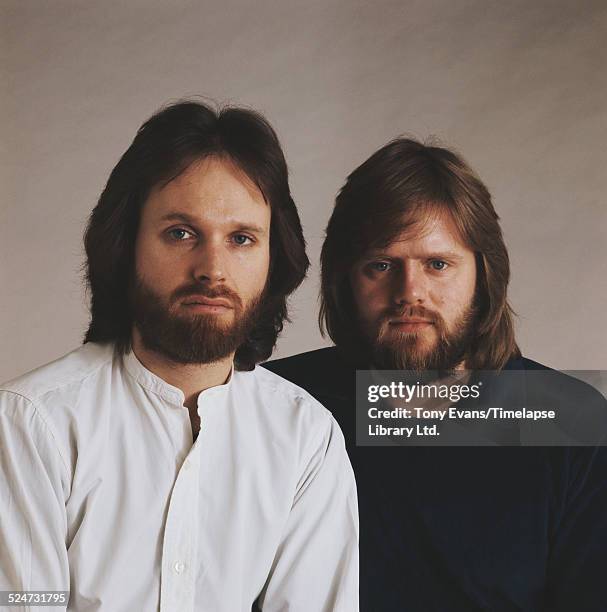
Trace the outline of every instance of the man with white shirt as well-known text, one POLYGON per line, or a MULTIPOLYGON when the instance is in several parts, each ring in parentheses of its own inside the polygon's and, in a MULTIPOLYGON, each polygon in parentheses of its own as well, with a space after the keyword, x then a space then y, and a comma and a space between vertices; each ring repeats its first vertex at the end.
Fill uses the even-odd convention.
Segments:
POLYGON ((70 591, 68 610, 248 611, 256 600, 260 610, 358 610, 357 510, 354 481, 340 430, 330 413, 303 390, 254 365, 269 357, 287 314, 286 297, 301 283, 308 265, 299 219, 289 191, 286 163, 274 131, 260 115, 238 108, 215 112, 202 104, 186 102, 167 107, 145 123, 114 170, 91 216, 85 238, 92 317, 83 348, 3 386, 0 395, 0 467, 2 474, 0 544, 0 590, 70 591))

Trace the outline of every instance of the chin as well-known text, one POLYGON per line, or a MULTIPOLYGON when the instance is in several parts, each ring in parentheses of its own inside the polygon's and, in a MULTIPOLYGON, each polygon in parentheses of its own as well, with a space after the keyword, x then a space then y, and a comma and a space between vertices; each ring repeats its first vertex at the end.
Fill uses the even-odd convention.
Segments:
POLYGON ((420 351, 429 353, 435 349, 437 345, 437 338, 435 333, 431 330, 424 332, 415 331, 411 332, 403 332, 395 331, 384 338, 391 344, 406 344, 406 346, 411 347, 418 352, 420 351))
POLYGON ((190 315, 180 315, 180 319, 190 322, 205 322, 214 323, 217 327, 230 328, 234 321, 234 316, 232 312, 227 313, 206 313, 204 314, 194 313, 190 315))

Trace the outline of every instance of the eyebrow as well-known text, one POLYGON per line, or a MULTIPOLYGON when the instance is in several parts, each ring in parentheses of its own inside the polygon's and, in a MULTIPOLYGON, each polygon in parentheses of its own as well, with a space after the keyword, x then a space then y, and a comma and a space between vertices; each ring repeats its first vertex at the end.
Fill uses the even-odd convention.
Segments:
MULTIPOLYGON (((454 251, 433 251, 431 252, 423 253, 419 256, 413 259, 444 259, 456 261, 461 261, 464 257, 454 251)), ((382 249, 371 249, 365 253, 363 259, 365 259, 383 256, 389 259, 400 259, 400 257, 388 254, 386 250, 382 249)))
MULTIPOLYGON (((180 213, 175 212, 171 213, 168 213, 160 218, 160 221, 180 221, 193 226, 197 226, 197 220, 186 213, 180 213)), ((237 226, 237 231, 247 231, 262 235, 266 233, 266 230, 260 226, 248 223, 241 223, 235 222, 237 226)))
POLYGON ((444 259, 457 261, 461 261, 463 258, 463 256, 453 251, 440 251, 438 252, 433 252, 429 253, 424 256, 425 259, 444 259))

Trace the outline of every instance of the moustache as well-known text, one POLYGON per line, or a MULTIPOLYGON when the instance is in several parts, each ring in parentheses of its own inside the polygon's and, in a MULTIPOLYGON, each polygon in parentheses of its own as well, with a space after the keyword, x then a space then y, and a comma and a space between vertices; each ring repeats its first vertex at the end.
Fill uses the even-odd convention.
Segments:
POLYGON ((410 306, 392 307, 386 310, 382 316, 382 322, 385 323, 394 318, 415 318, 427 320, 431 323, 436 324, 442 323, 442 318, 439 314, 424 307, 412 305, 414 306, 410 306))
POLYGON ((192 284, 181 287, 172 293, 172 301, 176 301, 187 298, 200 296, 211 299, 216 298, 223 298, 230 302, 234 308, 242 308, 242 302, 237 293, 229 287, 221 285, 213 287, 207 285, 197 284, 192 284))

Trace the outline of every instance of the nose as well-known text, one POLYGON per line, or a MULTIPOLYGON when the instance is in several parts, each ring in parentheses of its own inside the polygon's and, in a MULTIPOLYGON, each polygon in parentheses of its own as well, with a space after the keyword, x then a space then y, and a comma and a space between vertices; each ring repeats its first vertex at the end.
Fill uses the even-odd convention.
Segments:
POLYGON ((411 261, 407 261, 400 270, 400 274, 396 275, 394 287, 394 302, 400 305, 407 305, 422 304, 426 298, 426 280, 423 269, 415 262, 411 261))
POLYGON ((192 272, 192 276, 198 281, 204 281, 212 283, 219 283, 225 281, 225 269, 226 263, 224 255, 224 249, 220 241, 208 240, 203 242, 193 251, 192 272))

